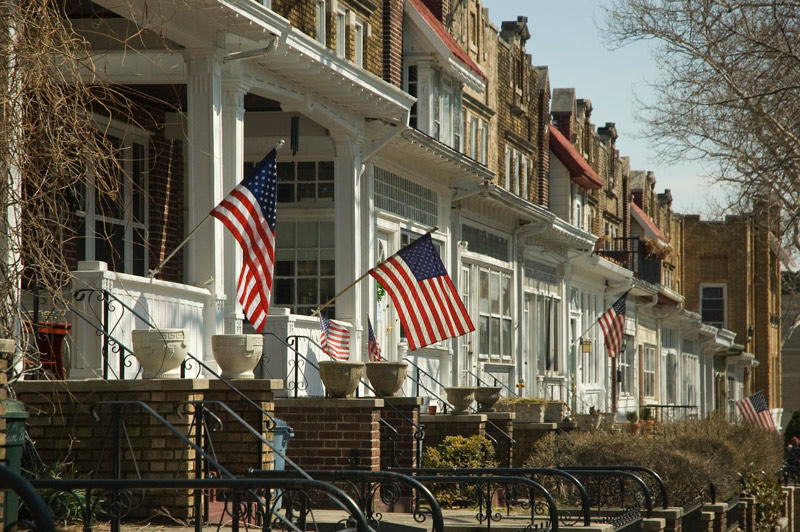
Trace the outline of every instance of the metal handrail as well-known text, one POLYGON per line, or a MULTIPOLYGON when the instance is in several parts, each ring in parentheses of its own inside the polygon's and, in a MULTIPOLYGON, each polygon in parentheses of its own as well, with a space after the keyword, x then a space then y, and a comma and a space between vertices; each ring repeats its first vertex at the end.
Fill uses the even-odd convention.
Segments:
MULTIPOLYGON (((309 472, 317 479, 330 482, 337 481, 353 482, 358 480, 379 481, 385 480, 398 482, 409 485, 417 494, 428 502, 433 522, 433 532, 444 532, 444 523, 440 505, 428 488, 414 477, 392 471, 332 470, 313 470, 309 472)), ((265 478, 280 478, 286 476, 295 476, 292 472, 269 470, 259 470, 249 469, 246 475, 265 478)))
MULTIPOLYGON (((271 430, 275 425, 275 421, 273 416, 252 400, 230 382, 201 360, 189 352, 187 352, 187 357, 194 361, 210 374, 247 402, 251 406, 257 409, 267 420, 266 429, 271 430)), ((126 310, 146 324, 148 327, 158 329, 147 318, 109 291, 92 287, 88 287, 74 291, 76 301, 80 300, 76 294, 90 293, 101 294, 109 297, 119 304, 126 310)), ((82 312, 69 303, 70 310, 74 312, 97 331, 111 339, 123 349, 131 352, 133 352, 106 331, 100 328, 82 312)))
POLYGON ((571 483, 579 492, 581 500, 581 513, 583 514, 584 526, 590 526, 591 520, 591 507, 588 493, 584 485, 574 476, 568 472, 560 469, 538 468, 454 468, 393 468, 393 471, 418 475, 436 475, 440 474, 461 475, 500 475, 504 476, 508 475, 512 476, 533 475, 548 475, 557 476, 565 479, 571 483))
MULTIPOLYGON (((521 397, 521 395, 513 390, 508 386, 500 380, 492 373, 483 366, 483 372, 491 376, 494 381, 495 386, 499 385, 504 388, 509 392, 517 397, 521 397)), ((480 378, 469 370, 465 370, 474 376, 479 379, 480 378)))
MULTIPOLYGON (((37 532, 55 532, 56 528, 50 511, 45 502, 37 492, 31 482, 24 478, 18 472, 0 464, 0 488, 13 490, 20 498, 30 512, 35 526, 31 528, 37 532)), ((17 528, 12 526, 18 523, 5 523, 6 527, 17 528)))
POLYGON ((403 359, 414 367, 418 375, 416 379, 412 379, 417 385, 418 389, 421 388, 428 392, 430 396, 435 397, 438 402, 442 404, 443 413, 447 413, 447 409, 456 410, 453 406, 431 390, 426 386, 422 384, 418 374, 423 373, 426 375, 442 389, 445 387, 438 380, 407 357, 403 359))
POLYGON ((564 470, 586 470, 590 469, 603 470, 614 470, 644 473, 654 480, 658 487, 664 510, 669 507, 667 489, 663 479, 653 470, 644 466, 623 464, 621 465, 587 465, 565 466, 560 466, 559 469, 564 470))
MULTIPOLYGON (((293 490, 293 489, 318 490, 326 493, 329 497, 354 518, 358 532, 371 532, 366 518, 354 501, 342 490, 322 481, 296 478, 290 479, 226 478, 198 479, 77 479, 57 479, 35 480, 30 482, 35 488, 59 491, 67 491, 77 489, 85 490, 89 493, 98 490, 194 489, 201 490, 243 489, 247 490, 268 489, 293 490)), ((299 530, 293 525, 286 521, 295 530, 299 530)), ((115 515, 111 518, 118 520, 119 516, 115 515)))

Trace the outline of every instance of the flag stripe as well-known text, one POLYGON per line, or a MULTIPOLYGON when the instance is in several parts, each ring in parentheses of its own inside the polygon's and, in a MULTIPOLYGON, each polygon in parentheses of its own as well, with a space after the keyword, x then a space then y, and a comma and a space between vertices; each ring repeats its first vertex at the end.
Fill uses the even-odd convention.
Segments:
POLYGON ((626 303, 627 293, 626 291, 598 320, 604 335, 606 349, 609 357, 613 358, 617 356, 621 349, 624 336, 626 316, 626 303))
POLYGON ((426 234, 404 248, 399 252, 368 272, 374 278, 383 286, 393 301, 400 318, 411 351, 436 342, 474 330, 474 326, 432 242, 430 234, 426 234))
POLYGON ((774 430, 776 429, 773 418, 767 404, 766 398, 763 392, 758 392, 750 396, 742 399, 736 402, 737 407, 745 420, 763 429, 774 430))
POLYGON ((350 332, 344 327, 334 322, 322 314, 319 317, 321 333, 321 344, 323 352, 335 359, 342 360, 349 360, 349 344, 350 332))
POLYGON ((241 304, 246 316, 257 332, 261 332, 265 326, 270 300, 274 268, 277 176, 275 166, 275 150, 272 150, 256 167, 252 173, 240 183, 209 214, 221 221, 230 231, 242 249, 243 261, 237 284, 237 298, 241 304))
POLYGON ((368 315, 367 319, 368 329, 368 353, 370 361, 379 361, 382 359, 380 347, 378 343, 372 327, 371 321, 368 315))

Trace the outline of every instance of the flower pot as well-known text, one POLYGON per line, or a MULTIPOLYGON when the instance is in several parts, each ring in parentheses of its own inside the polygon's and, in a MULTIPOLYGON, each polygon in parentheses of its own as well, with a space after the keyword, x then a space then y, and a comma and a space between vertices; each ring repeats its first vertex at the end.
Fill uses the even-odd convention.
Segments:
POLYGON ((221 377, 228 379, 254 379, 253 370, 258 363, 263 353, 263 336, 259 334, 229 334, 225 335, 212 335, 212 353, 221 371, 221 377))
POLYGON ((544 422, 546 403, 544 400, 537 401, 527 400, 504 400, 499 402, 495 408, 501 411, 515 412, 515 422, 542 423, 544 422))
POLYGON ((407 370, 408 364, 405 362, 399 362, 382 361, 378 362, 366 362, 366 373, 372 387, 379 396, 386 397, 394 397, 400 389, 407 375, 407 370))
POLYGON ((447 400, 454 408, 453 413, 454 415, 467 413, 468 409, 475 399, 475 392, 478 387, 472 387, 463 386, 459 387, 446 387, 444 388, 447 395, 447 400))
POLYGON ((633 434, 639 434, 640 427, 640 423, 638 422, 629 422, 627 426, 627 429, 628 433, 633 434))
POLYGON ((334 398, 340 398, 351 397, 357 388, 364 373, 364 363, 360 362, 340 361, 327 360, 319 362, 319 370, 320 378, 326 389, 334 398))
POLYGON ((180 373, 179 369, 187 354, 187 346, 185 342, 185 329, 140 329, 131 331, 133 352, 142 368, 142 376, 146 379, 159 379, 180 378, 180 373))
POLYGON ((428 408, 428 414, 431 415, 435 415, 437 411, 437 406, 435 405, 430 405, 426 408, 428 408))
POLYGON ((479 406, 478 410, 481 412, 494 412, 496 411, 494 406, 500 398, 501 387, 482 387, 477 388, 475 392, 475 399, 479 406))
POLYGON ((545 410, 545 422, 562 422, 568 413, 567 404, 562 401, 548 401, 545 410))

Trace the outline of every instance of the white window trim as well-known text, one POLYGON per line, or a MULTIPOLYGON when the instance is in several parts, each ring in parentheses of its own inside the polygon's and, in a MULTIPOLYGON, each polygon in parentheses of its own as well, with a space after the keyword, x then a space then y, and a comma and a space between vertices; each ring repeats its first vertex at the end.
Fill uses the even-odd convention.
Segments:
POLYGON ((367 30, 366 26, 362 21, 356 20, 354 24, 354 40, 355 44, 354 57, 353 59, 355 64, 360 67, 363 67, 364 61, 364 49, 367 30))
POLYGON ((347 28, 347 13, 338 9, 336 12, 336 55, 340 57, 346 57, 347 28))

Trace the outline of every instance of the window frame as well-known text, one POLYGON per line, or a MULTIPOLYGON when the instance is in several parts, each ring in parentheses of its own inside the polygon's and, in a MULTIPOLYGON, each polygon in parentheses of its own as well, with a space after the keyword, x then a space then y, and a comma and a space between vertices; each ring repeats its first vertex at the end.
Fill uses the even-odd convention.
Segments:
POLYGON ((316 0, 315 4, 316 8, 316 40, 326 46, 327 34, 326 5, 326 0, 316 0))
MULTIPOLYGON (((727 283, 701 283, 699 288, 700 304, 700 312, 703 322, 719 328, 727 328, 728 312, 727 283), (722 301, 722 322, 707 320, 706 317, 706 309, 707 301, 722 301), (715 298, 705 297, 705 289, 716 289, 720 288, 722 291, 721 297, 715 298)), ((721 309, 709 309, 707 310, 717 311, 721 309)))
POLYGON ((342 58, 346 58, 347 38, 347 12, 340 10, 336 10, 336 27, 335 31, 336 39, 336 55, 342 58))
POLYGON ((655 398, 656 370, 656 347, 649 344, 643 344, 642 384, 642 393, 644 397, 651 398, 655 398))

